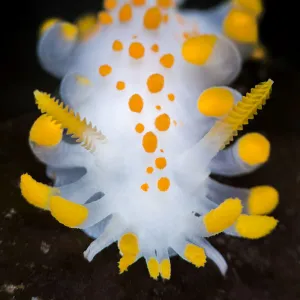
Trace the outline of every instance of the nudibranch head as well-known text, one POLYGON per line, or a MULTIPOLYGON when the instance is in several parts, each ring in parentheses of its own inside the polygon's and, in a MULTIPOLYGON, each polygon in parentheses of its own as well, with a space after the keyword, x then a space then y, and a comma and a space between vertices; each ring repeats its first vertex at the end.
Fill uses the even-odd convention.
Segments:
POLYGON ((259 134, 245 136, 227 149, 222 150, 267 101, 274 81, 269 80, 258 85, 245 96, 223 84, 229 84, 240 70, 241 61, 238 50, 229 39, 222 35, 204 34, 190 22, 181 18, 172 0, 139 0, 125 1, 107 0, 96 22, 91 16, 77 22, 77 26, 55 21, 43 28, 39 48, 39 54, 45 69, 63 78, 60 87, 60 101, 43 92, 35 91, 34 96, 38 107, 43 114, 33 125, 30 135, 30 145, 34 153, 48 168, 48 173, 54 181, 54 188, 37 182, 28 173, 21 176, 21 192, 28 202, 42 209, 49 210, 54 218, 68 227, 82 229, 96 239, 83 254, 90 261, 103 249, 117 241, 121 256, 119 264, 120 273, 127 271, 128 267, 144 256, 151 277, 169 279, 171 275, 170 256, 176 253, 199 268, 204 266, 208 257, 215 261, 223 274, 227 268, 224 258, 204 239, 222 232, 232 235, 254 239, 264 236, 275 228, 277 220, 266 215, 278 205, 278 193, 270 187, 257 187, 251 190, 235 188, 223 185, 208 177, 213 170, 227 175, 251 172, 266 162, 269 156, 269 141, 259 134), (62 135, 63 128, 77 140, 76 144, 67 142, 62 135))

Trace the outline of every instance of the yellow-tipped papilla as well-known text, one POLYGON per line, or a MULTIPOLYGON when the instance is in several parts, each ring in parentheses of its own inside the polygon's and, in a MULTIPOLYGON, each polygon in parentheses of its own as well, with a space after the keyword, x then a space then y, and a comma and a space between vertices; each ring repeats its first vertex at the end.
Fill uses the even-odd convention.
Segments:
POLYGON ((213 35, 206 34, 204 35, 199 35, 195 37, 192 37, 188 39, 183 43, 182 48, 182 55, 185 60, 190 63, 195 65, 202 66, 206 63, 213 53, 214 47, 217 41, 217 36, 213 35))
POLYGON ((81 40, 84 39, 85 39, 86 36, 90 34, 91 31, 93 31, 97 23, 97 19, 96 15, 92 14, 88 14, 83 16, 77 20, 76 25, 78 29, 78 35, 81 40))
POLYGON ((265 163, 268 159, 270 155, 270 142, 262 135, 258 133, 249 133, 240 138, 238 142, 238 146, 237 150, 239 156, 242 161, 249 165, 255 165, 265 163))
POLYGON ((263 215, 271 213, 277 206, 279 202, 279 194, 277 190, 271 186, 258 186, 250 189, 250 194, 248 200, 248 210, 251 215, 263 215))
POLYGON ((136 235, 132 233, 125 233, 121 238, 118 245, 120 251, 123 255, 127 254, 136 255, 140 252, 139 251, 138 239, 136 235))
POLYGON ((193 244, 187 244, 185 248, 184 253, 185 258, 197 267, 197 268, 202 267, 205 265, 206 261, 206 255, 204 249, 193 244))
POLYGON ((256 44, 258 41, 258 26, 256 17, 252 14, 245 10, 241 9, 237 9, 233 8, 228 14, 225 18, 223 24, 223 30, 225 35, 231 39, 237 42, 243 43, 256 44))
POLYGON ((53 196, 50 200, 50 210, 53 217, 59 222, 68 227, 74 228, 82 224, 88 217, 88 210, 85 206, 75 203, 72 202, 59 196, 53 196))
POLYGON ((255 216, 241 215, 238 219, 235 225, 235 229, 240 236, 245 238, 252 239, 258 239, 263 237, 271 233, 272 230, 274 230, 278 223, 278 222, 279 221, 272 217, 268 216, 255 216))
POLYGON ((212 210, 204 216, 203 220, 206 228, 207 232, 214 234, 220 233, 226 229, 234 224, 242 212, 242 207, 241 200, 229 198, 222 203, 216 208, 212 210))
POLYGON ((235 5, 248 11, 256 16, 259 16, 263 11, 263 5, 262 0, 232 0, 234 5, 235 5))
POLYGON ((123 256, 120 260, 119 262, 119 266, 120 274, 121 274, 125 271, 127 271, 129 266, 133 264, 136 260, 137 256, 139 252, 139 248, 138 239, 136 235, 132 233, 127 233, 123 235, 119 241, 118 246, 120 251, 123 256))
POLYGON ((224 115, 228 113, 232 109, 234 102, 234 97, 229 89, 221 87, 213 87, 205 90, 199 97, 197 105, 199 112, 208 117, 219 117, 224 115))
POLYGON ((73 41, 77 38, 78 34, 78 27, 76 25, 66 22, 61 24, 61 32, 62 38, 66 40, 67 41, 73 41))
POLYGON ((61 20, 57 19, 59 18, 50 18, 46 20, 41 24, 39 31, 39 35, 41 36, 42 35, 61 20))
POLYGON ((163 259, 160 263, 160 274, 163 279, 165 279, 169 280, 171 276, 171 264, 169 259, 163 259))
POLYGON ((119 273, 121 274, 125 272, 126 271, 128 271, 128 267, 135 263, 136 259, 136 256, 130 255, 124 255, 120 260, 118 264, 119 269, 119 273))
POLYGON ((51 196, 57 193, 59 193, 59 190, 42 183, 40 183, 33 179, 30 175, 26 173, 21 176, 20 185, 21 193, 24 198, 31 204, 39 208, 44 209, 48 209, 49 201, 51 196))
POLYGON ((160 273, 160 266, 156 258, 152 257, 147 261, 147 267, 151 278, 155 279, 155 281, 158 277, 160 273))
POLYGON ((29 139, 33 142, 41 146, 51 147, 59 144, 62 138, 63 132, 61 125, 52 120, 52 118, 48 116, 43 114, 35 121, 30 130, 29 139))

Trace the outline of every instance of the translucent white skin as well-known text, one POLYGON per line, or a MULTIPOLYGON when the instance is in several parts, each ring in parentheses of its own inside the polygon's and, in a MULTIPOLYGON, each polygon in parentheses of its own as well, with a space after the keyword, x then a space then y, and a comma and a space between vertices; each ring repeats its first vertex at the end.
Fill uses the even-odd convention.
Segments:
MULTIPOLYGON (((216 18, 201 17, 201 33, 217 33, 219 37, 213 53, 205 65, 200 67, 187 63, 181 55, 182 33, 192 28, 195 24, 187 19, 184 25, 180 25, 175 16, 176 9, 169 13, 169 22, 156 31, 148 31, 141 24, 146 7, 133 9, 133 19, 125 24, 115 23, 102 29, 87 42, 64 41, 59 34, 59 23, 48 30, 41 39, 38 46, 38 53, 43 67, 52 74, 62 79, 60 94, 62 100, 104 133, 108 140, 105 144, 97 143, 95 154, 90 153, 79 145, 62 141, 58 146, 50 148, 41 147, 31 143, 32 150, 39 159, 48 166, 48 174, 56 173, 55 185, 60 187, 61 196, 76 203, 85 204, 89 211, 89 218, 79 227, 96 239, 84 254, 89 261, 104 248, 117 241, 125 232, 132 232, 138 237, 141 257, 155 257, 159 260, 177 253, 185 259, 183 252, 185 242, 190 241, 204 248, 207 256, 213 260, 224 275, 227 269, 227 265, 223 257, 203 238, 211 235, 206 231, 202 218, 195 216, 195 212, 202 216, 224 200, 224 189, 219 190, 207 181, 211 170, 227 175, 245 173, 245 165, 241 165, 237 158, 237 153, 229 149, 231 155, 217 154, 222 143, 222 138, 215 144, 202 138, 215 123, 216 118, 208 118, 197 111, 197 99, 204 90, 213 86, 225 86, 230 84, 240 72, 242 60, 238 48, 217 30, 218 23, 216 18), (158 139, 157 152, 150 154, 145 152, 142 145, 142 134, 138 134, 134 129, 137 123, 142 123, 145 127, 145 132, 153 131, 158 139), (146 83, 148 76, 154 73, 161 73, 165 79, 165 85, 162 92, 153 94, 148 91, 146 83), (138 60, 132 59, 128 54, 128 48, 133 39, 133 35, 138 35, 136 41, 142 42, 146 50, 144 58, 138 60), (177 121, 177 126, 172 125, 168 131, 160 132, 155 128, 154 119, 161 113, 167 113, 171 119, 177 121), (128 109, 128 99, 135 93, 141 95, 144 101, 143 111, 137 115, 128 109), (160 156, 166 157, 167 167, 163 170, 156 170, 150 175, 146 173, 146 168, 154 165, 154 159, 160 156), (170 70, 160 65, 159 57, 170 52, 175 58, 175 64, 170 70), (157 180, 161 177, 170 178, 171 186, 167 192, 162 192, 157 189, 157 180), (108 63, 112 68, 112 73, 106 77, 100 77, 98 67, 108 63), (121 52, 112 52, 112 45, 115 40, 121 40, 125 49, 121 52), (82 85, 74 80, 76 74, 90 79, 91 85, 82 85), (127 88, 123 91, 118 91, 115 87, 116 81, 124 81, 127 88), (160 48, 159 53, 153 53, 150 49, 156 42, 160 48), (167 97, 168 92, 176 95, 176 101, 170 102, 167 97), (140 187, 146 181, 149 185, 149 192, 144 192, 140 187), (159 112, 154 107, 159 104, 162 108, 159 112), (221 164, 213 162, 220 159, 221 164)), ((242 200, 247 200, 247 190, 238 194, 234 188, 228 187, 226 192, 240 195, 242 200)), ((236 103, 242 98, 239 92, 228 87, 232 92, 236 103)), ((246 166, 248 171, 254 170, 257 166, 246 166)))

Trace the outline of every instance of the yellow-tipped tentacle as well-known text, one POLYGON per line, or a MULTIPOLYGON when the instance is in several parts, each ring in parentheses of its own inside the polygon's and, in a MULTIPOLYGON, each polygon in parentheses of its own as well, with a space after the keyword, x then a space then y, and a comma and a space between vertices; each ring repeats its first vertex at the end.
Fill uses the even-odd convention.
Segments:
POLYGON ((91 123, 87 123, 86 119, 82 120, 79 114, 75 114, 73 110, 61 103, 57 99, 53 98, 48 94, 35 90, 34 94, 38 108, 44 113, 50 116, 54 120, 60 123, 62 127, 67 129, 67 134, 71 134, 78 139, 77 141, 81 143, 83 147, 92 152, 95 150, 95 145, 98 140, 104 142, 107 138, 95 127, 93 127, 91 123))

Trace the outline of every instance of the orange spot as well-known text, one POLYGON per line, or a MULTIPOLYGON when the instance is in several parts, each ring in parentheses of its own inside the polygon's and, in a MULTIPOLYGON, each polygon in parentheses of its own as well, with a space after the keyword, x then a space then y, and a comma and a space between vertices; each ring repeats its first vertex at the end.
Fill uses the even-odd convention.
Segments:
POLYGON ((183 35, 184 40, 185 39, 187 39, 192 36, 191 35, 189 32, 184 32, 183 35))
POLYGON ((117 40, 116 39, 113 43, 112 48, 114 51, 122 51, 123 49, 123 45, 121 41, 117 40))
POLYGON ((147 10, 144 15, 144 27, 149 30, 154 30, 158 29, 162 21, 162 16, 159 8, 157 7, 152 7, 148 9, 147 10))
POLYGON ((155 52, 159 52, 159 46, 157 44, 153 44, 151 48, 152 51, 155 52))
POLYGON ((166 15, 163 15, 162 20, 163 23, 168 23, 169 19, 169 15, 168 14, 164 14, 166 15))
POLYGON ((174 120, 173 121, 174 126, 177 126, 177 122, 178 121, 174 120))
POLYGON ((116 88, 119 90, 124 90, 126 85, 125 84, 123 81, 118 81, 116 85, 116 88))
POLYGON ((141 185, 141 189, 146 192, 148 191, 149 187, 150 186, 146 183, 145 183, 141 185))
POLYGON ((137 94, 135 94, 131 96, 129 100, 129 107, 132 112, 140 113, 142 111, 143 107, 143 100, 141 96, 137 94))
POLYGON ((143 44, 142 44, 138 42, 132 42, 129 48, 129 54, 132 58, 137 59, 139 59, 143 57, 145 52, 145 48, 144 48, 143 44))
POLYGON ((162 7, 162 8, 166 9, 170 8, 174 6, 174 1, 172 0, 157 0, 156 2, 158 6, 162 7))
POLYGON ((163 66, 166 68, 171 68, 173 66, 174 62, 174 56, 171 54, 166 54, 162 56, 160 60, 160 62, 162 65, 163 66))
POLYGON ((164 157, 160 157, 155 160, 155 164, 158 169, 164 169, 166 167, 167 163, 166 159, 164 157))
POLYGON ((131 20, 132 16, 132 9, 130 5, 131 4, 124 4, 121 8, 119 12, 119 18, 120 22, 127 22, 131 20))
POLYGON ((170 186, 170 180, 168 178, 164 177, 163 177, 159 179, 157 183, 157 186, 160 191, 164 192, 168 190, 170 186))
POLYGON ((136 132, 138 133, 142 133, 144 130, 144 125, 140 123, 138 123, 135 128, 136 132))
POLYGON ((104 7, 106 10, 110 10, 114 9, 117 5, 117 0, 105 0, 104 3, 104 7))
POLYGON ((157 147, 157 143, 158 143, 156 135, 152 132, 147 132, 143 137, 143 139, 142 144, 145 151, 145 152, 149 153, 153 153, 155 152, 157 147))
POLYGON ((147 80, 147 84, 148 88, 151 93, 157 93, 161 91, 164 87, 164 77, 160 74, 153 74, 149 76, 147 80))
POLYGON ((161 110, 161 106, 159 105, 157 105, 156 108, 157 110, 161 110))
POLYGON ((108 25, 113 23, 113 19, 111 15, 107 12, 103 11, 98 14, 98 18, 101 24, 104 25, 108 25))
POLYGON ((159 152, 164 153, 164 150, 162 149, 159 150, 161 151, 159 152))
POLYGON ((135 39, 137 38, 137 35, 133 35, 132 38, 135 39))
POLYGON ((146 1, 147 0, 132 0, 133 5, 138 6, 140 6, 145 5, 146 1))
POLYGON ((146 171, 148 174, 152 174, 154 170, 154 168, 152 167, 147 167, 146 171))
POLYGON ((171 93, 169 95, 168 93, 168 98, 170 101, 174 101, 175 99, 175 95, 171 93))
POLYGON ((155 123, 156 128, 160 131, 167 131, 169 129, 170 125, 170 117, 166 114, 162 114, 160 115, 156 118, 155 123))
POLYGON ((108 75, 112 72, 112 70, 111 66, 110 66, 106 64, 107 65, 102 65, 99 67, 99 71, 100 75, 104 77, 108 75))

